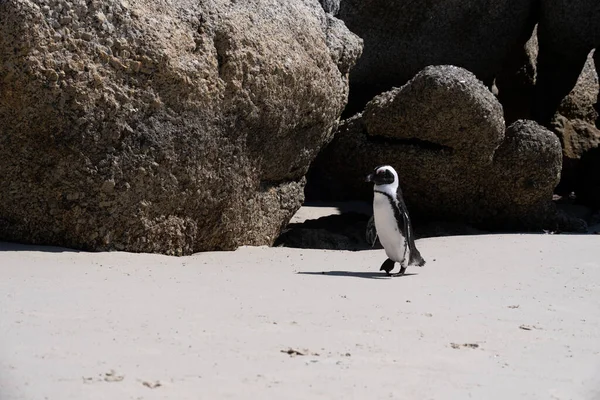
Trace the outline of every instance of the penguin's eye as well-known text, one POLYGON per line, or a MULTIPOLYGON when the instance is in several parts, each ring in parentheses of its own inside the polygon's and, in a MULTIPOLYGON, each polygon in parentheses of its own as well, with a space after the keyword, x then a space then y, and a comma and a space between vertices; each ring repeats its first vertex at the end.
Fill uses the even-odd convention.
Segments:
POLYGON ((395 182, 394 181, 394 177, 390 170, 386 170, 385 173, 385 179, 391 183, 395 182))

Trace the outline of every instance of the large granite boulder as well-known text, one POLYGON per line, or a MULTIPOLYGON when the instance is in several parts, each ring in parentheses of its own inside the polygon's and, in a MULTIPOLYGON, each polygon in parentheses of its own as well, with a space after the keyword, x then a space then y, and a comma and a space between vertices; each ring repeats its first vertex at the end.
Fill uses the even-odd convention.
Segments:
MULTIPOLYGON (((472 72, 490 87, 495 76, 502 70, 505 62, 517 45, 525 43, 535 24, 535 0, 480 0, 472 1, 456 0, 408 1, 374 0, 341 0, 337 16, 345 22, 349 29, 364 39, 365 45, 364 53, 351 73, 351 87, 349 108, 353 111, 359 111, 374 96, 405 83, 426 66, 448 64, 460 66, 472 72)), ((332 11, 337 11, 331 0, 321 0, 332 11)))
POLYGON ((532 121, 517 121, 506 129, 500 104, 492 93, 471 73, 461 68, 450 66, 426 67, 404 86, 378 96, 368 103, 364 112, 343 122, 332 142, 317 159, 310 176, 312 189, 329 199, 372 199, 372 188, 364 183, 364 175, 378 164, 390 164, 396 168, 408 206, 416 218, 457 220, 488 229, 570 229, 569 221, 560 220, 552 201, 553 190, 559 180, 562 160, 560 143, 553 133, 532 121))
POLYGON ((207 250, 232 249, 240 245, 271 244, 303 200, 304 174, 323 145, 328 142, 348 96, 347 74, 361 51, 362 41, 348 31, 343 23, 325 13, 317 0, 180 1, 175 3, 135 0, 1 0, 0 11, 0 239, 50 244, 93 250, 111 249, 178 254, 207 250))

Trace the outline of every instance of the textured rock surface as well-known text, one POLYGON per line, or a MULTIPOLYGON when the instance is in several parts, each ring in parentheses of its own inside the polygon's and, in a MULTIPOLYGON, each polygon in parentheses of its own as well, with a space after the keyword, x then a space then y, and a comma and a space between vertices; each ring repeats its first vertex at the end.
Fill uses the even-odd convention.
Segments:
POLYGON ((488 85, 502 68, 507 57, 519 43, 524 43, 530 35, 535 23, 533 16, 535 0, 483 0, 471 1, 457 0, 405 1, 375 0, 341 0, 338 17, 346 22, 349 29, 365 40, 365 52, 351 73, 351 101, 358 111, 374 96, 405 83, 426 66, 445 64, 457 65, 471 71, 488 85))
POLYGON ((564 158, 563 163, 563 171, 560 188, 561 192, 571 192, 580 181, 577 175, 581 172, 580 163, 581 158, 587 151, 596 148, 600 145, 600 121, 597 109, 597 103, 599 88, 598 74, 594 65, 592 52, 588 57, 583 69, 573 89, 561 102, 551 121, 551 129, 557 133, 562 145, 564 158))
POLYGON ((472 74, 461 68, 446 66, 425 68, 403 87, 378 96, 365 107, 365 112, 343 122, 333 141, 317 159, 311 175, 311 183, 331 199, 369 199, 372 195, 370 187, 363 182, 365 174, 378 164, 392 164, 398 172, 408 206, 417 218, 454 219, 491 229, 531 228, 570 229, 569 222, 558 220, 552 200, 552 193, 560 177, 561 163, 561 150, 559 141, 553 133, 531 121, 518 121, 505 130, 501 106, 485 86, 472 74))
POLYGON ((360 53, 361 41, 331 16, 327 16, 317 1, 253 0, 232 3, 226 0, 165 2, 157 1, 2 0, 0 4, 0 146, 0 239, 53 244, 94 250, 109 249, 180 254, 212 249, 230 249, 243 244, 270 244, 303 200, 303 177, 315 155, 329 138, 347 98, 347 71, 360 53))
POLYGON ((489 182, 487 195, 490 208, 496 213, 493 217, 501 221, 505 219, 512 220, 525 226, 550 229, 558 229, 552 225, 554 217, 554 205, 551 201, 554 189, 559 182, 562 163, 561 150, 560 144, 553 133, 530 120, 518 120, 507 128, 505 137, 503 142, 494 154, 494 161, 490 176, 479 177, 489 182))
POLYGON ((597 147, 600 142, 600 131, 597 127, 598 119, 597 103, 599 88, 598 75, 593 60, 594 51, 588 57, 583 69, 573 89, 562 101, 552 121, 552 126, 559 135, 564 148, 565 156, 572 159, 578 159, 586 151, 593 147, 597 147))
MULTIPOLYGON (((595 51, 591 51, 588 56, 575 84, 560 102, 548 125, 558 136, 563 148, 563 167, 560 186, 556 189, 562 193, 568 193, 573 190, 579 171, 579 160, 584 153, 600 144, 600 134, 597 102, 599 90, 598 76, 594 62, 595 51)), ((531 107, 533 103, 537 71, 538 44, 537 29, 524 48, 523 56, 520 60, 521 65, 514 74, 507 76, 501 76, 496 82, 499 88, 499 98, 504 107, 507 122, 523 118, 533 118, 531 107)))
MULTIPOLYGON (((594 62, 595 51, 591 50, 574 86, 561 101, 551 120, 550 126, 558 134, 564 149, 565 157, 572 160, 579 159, 584 152, 598 145, 600 141, 600 131, 597 127, 599 114, 597 102, 600 89, 598 75, 594 62)), ((521 90, 514 91, 509 87, 500 86, 500 99, 503 104, 510 107, 515 111, 514 119, 525 118, 531 115, 529 108, 532 101, 533 89, 536 83, 538 47, 537 30, 525 46, 525 57, 521 71, 528 71, 520 76, 521 90), (510 98, 506 98, 502 93, 507 93, 510 98)))
POLYGON ((320 0, 322 6, 325 11, 334 15, 338 13, 340 6, 340 4, 341 0, 320 0))
POLYGON ((462 157, 475 160, 490 161, 495 150, 503 139, 505 126, 502 116, 502 108, 491 92, 481 85, 471 73, 461 68, 451 66, 427 67, 406 86, 381 94, 368 103, 362 115, 369 137, 387 138, 397 140, 410 140, 415 139, 437 148, 450 150, 454 153, 460 153, 462 157), (477 132, 477 136, 473 136, 473 132, 477 132))

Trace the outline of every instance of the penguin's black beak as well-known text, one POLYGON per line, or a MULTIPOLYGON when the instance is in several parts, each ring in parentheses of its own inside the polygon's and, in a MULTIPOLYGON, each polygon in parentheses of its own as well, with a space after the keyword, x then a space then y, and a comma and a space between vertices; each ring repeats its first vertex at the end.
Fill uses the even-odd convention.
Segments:
POLYGON ((366 177, 365 182, 373 182, 374 178, 374 175, 372 174, 370 174, 366 177))

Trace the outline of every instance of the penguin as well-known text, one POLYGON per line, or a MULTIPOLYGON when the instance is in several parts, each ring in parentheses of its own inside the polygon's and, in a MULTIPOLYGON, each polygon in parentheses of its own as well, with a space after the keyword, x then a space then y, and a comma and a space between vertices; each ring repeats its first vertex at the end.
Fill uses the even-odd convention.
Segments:
POLYGON ((389 277, 397 261, 400 265, 400 272, 395 276, 403 276, 408 265, 425 266, 425 261, 416 247, 410 218, 399 185, 397 172, 390 165, 383 165, 375 168, 372 174, 367 176, 366 181, 374 183, 373 216, 375 233, 372 226, 367 228, 367 235, 374 244, 375 237, 378 237, 385 250, 388 259, 381 266, 380 271, 385 271, 389 277))

